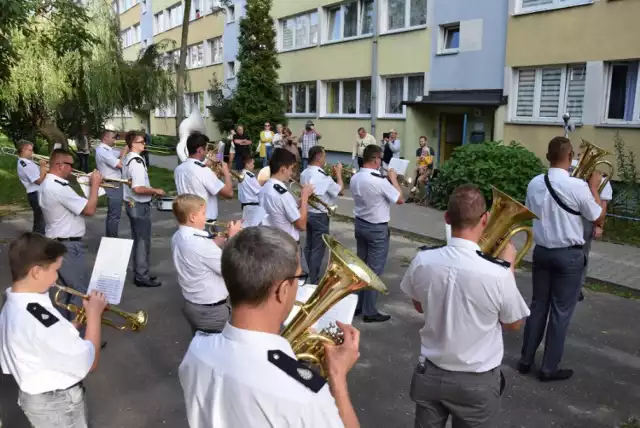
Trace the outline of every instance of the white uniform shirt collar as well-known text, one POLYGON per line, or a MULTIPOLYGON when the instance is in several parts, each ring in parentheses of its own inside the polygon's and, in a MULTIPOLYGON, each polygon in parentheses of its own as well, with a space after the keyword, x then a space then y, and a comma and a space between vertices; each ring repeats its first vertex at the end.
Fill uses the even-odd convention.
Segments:
POLYGON ((6 293, 7 301, 14 301, 19 302, 24 301, 30 303, 38 303, 44 306, 52 306, 51 300, 48 292, 40 293, 27 293, 29 292, 19 293, 13 292, 13 288, 7 288, 6 293))
POLYGON ((100 142, 102 143, 98 146, 101 148, 105 150, 111 151, 112 149, 112 147, 103 142, 100 142))
POLYGON ((553 168, 553 167, 548 170, 548 175, 551 177, 568 177, 570 176, 569 171, 566 170, 561 168, 553 168))
POLYGON ((364 167, 363 167, 359 169, 361 170, 359 171, 368 172, 372 172, 379 173, 379 171, 375 169, 364 167))
POLYGON ((272 180, 274 184, 278 184, 282 186, 287 189, 288 189, 288 185, 287 185, 283 182, 275 178, 270 178, 270 180, 272 180))
POLYGON ((472 241, 466 239, 460 238, 456 238, 452 237, 449 242, 448 245, 449 246, 466 249, 474 251, 480 251, 480 248, 478 244, 472 241))
POLYGON ((291 357, 296 358, 289 342, 281 336, 276 334, 261 332, 237 328, 228 323, 227 323, 223 329, 222 333, 226 339, 254 348, 261 348, 265 350, 281 350, 291 357))
POLYGON ((191 235, 208 237, 210 236, 209 232, 189 226, 185 225, 181 225, 180 224, 179 229, 182 235, 191 235))
POLYGON ((56 180, 65 184, 68 184, 69 182, 69 181, 63 178, 48 172, 46 178, 52 180, 56 180))

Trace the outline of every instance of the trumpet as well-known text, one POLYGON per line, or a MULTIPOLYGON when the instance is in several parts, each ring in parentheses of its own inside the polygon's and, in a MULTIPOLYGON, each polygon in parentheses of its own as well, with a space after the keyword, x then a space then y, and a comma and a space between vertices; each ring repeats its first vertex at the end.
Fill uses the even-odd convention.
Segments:
POLYGON ((612 154, 612 153, 599 147, 594 144, 582 139, 581 147, 583 151, 579 159, 578 164, 574 169, 570 176, 587 180, 592 173, 597 169, 598 165, 604 164, 608 166, 610 171, 608 176, 601 183, 598 190, 601 192, 612 177, 614 170, 613 165, 608 161, 601 159, 604 157, 612 154))
MULTIPOLYGON (((322 211, 322 208, 324 208, 329 216, 334 215, 337 209, 337 205, 333 205, 329 204, 322 200, 319 196, 315 194, 311 194, 309 197, 308 202, 310 206, 317 210, 322 211)), ((290 184, 289 191, 291 193, 299 199, 301 198, 301 192, 302 186, 298 181, 292 180, 290 184), (294 184, 298 188, 293 188, 294 184)))
MULTIPOLYGON (((102 324, 106 325, 121 331, 128 330, 137 332, 141 330, 146 326, 148 319, 148 315, 145 311, 141 310, 134 313, 125 312, 115 306, 108 304, 102 316, 102 324), (105 312, 111 312, 125 320, 123 324, 118 324, 113 320, 105 316, 105 312)), ((55 285, 58 289, 55 294, 54 301, 56 305, 68 311, 76 314, 75 322, 79 324, 86 324, 87 319, 85 309, 69 303, 65 303, 61 301, 61 297, 62 293, 66 293, 70 295, 80 297, 83 299, 89 299, 89 296, 71 288, 56 284, 55 285)))
POLYGON ((224 229, 228 229, 230 222, 214 221, 209 221, 205 223, 205 229, 215 237, 228 237, 228 232, 218 232, 214 229, 217 227, 224 229))
MULTIPOLYGON (((343 167, 342 174, 343 178, 350 178, 359 171, 352 167, 345 169, 343 167)), ((338 164, 334 164, 330 165, 332 168, 332 169, 336 167, 337 165, 338 164)))
MULTIPOLYGON (((208 143, 206 149, 206 158, 210 163, 210 169, 215 173, 217 177, 221 177, 222 173, 223 161, 217 159, 218 149, 216 143, 208 143)), ((229 169, 231 176, 236 179, 239 183, 243 181, 245 177, 244 173, 239 173, 231 169, 229 169)))

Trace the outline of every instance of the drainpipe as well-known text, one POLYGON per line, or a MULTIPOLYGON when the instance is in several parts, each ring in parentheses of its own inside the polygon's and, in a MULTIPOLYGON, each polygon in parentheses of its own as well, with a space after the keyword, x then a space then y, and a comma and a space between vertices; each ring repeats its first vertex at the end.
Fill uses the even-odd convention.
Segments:
POLYGON ((377 88, 378 78, 378 23, 378 0, 374 0, 373 5, 373 24, 374 22, 372 45, 372 55, 371 78, 371 135, 377 138, 376 135, 376 127, 378 104, 377 88))

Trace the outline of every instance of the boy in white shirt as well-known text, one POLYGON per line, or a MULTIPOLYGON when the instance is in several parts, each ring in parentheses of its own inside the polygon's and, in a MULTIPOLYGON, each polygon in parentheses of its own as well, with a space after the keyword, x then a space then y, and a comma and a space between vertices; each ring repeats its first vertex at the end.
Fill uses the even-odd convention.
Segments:
POLYGON ((238 198, 240 202, 243 215, 243 227, 259 226, 266 215, 264 210, 259 203, 259 195, 262 185, 256 176, 253 172, 255 162, 252 155, 245 159, 243 172, 244 176, 243 182, 238 183, 238 198))

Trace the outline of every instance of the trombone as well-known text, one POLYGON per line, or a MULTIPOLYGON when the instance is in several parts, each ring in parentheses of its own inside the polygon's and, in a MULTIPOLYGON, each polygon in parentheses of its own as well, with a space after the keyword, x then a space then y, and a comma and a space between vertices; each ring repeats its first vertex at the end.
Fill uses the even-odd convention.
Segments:
MULTIPOLYGON (((308 200, 308 204, 318 211, 322 211, 322 208, 326 209, 328 215, 331 216, 335 213, 337 209, 337 205, 333 205, 329 204, 322 200, 319 196, 315 194, 311 194, 308 200)), ((289 187, 289 192, 291 193, 299 199, 301 198, 301 192, 302 186, 298 181, 292 180, 289 187), (294 184, 297 188, 293 188, 294 184)))
MULTIPOLYGON (((148 315, 145 311, 141 310, 134 313, 125 312, 115 306, 108 304, 102 316, 102 324, 106 325, 121 331, 129 330, 137 332, 141 330, 146 326, 148 319, 148 315), (105 315, 108 311, 124 319, 124 324, 118 324, 113 320, 105 315)), ((84 299, 89 299, 89 296, 82 293, 74 289, 57 284, 54 284, 58 289, 55 294, 54 301, 56 305, 68 311, 76 314, 75 322, 79 324, 86 324, 87 320, 84 308, 70 303, 65 303, 61 301, 61 294, 64 293, 84 299)))
MULTIPOLYGON (((174 150, 175 149, 158 146, 145 145, 145 151, 153 154, 162 155, 168 155, 173 154, 174 150)), ((125 140, 117 140, 113 147, 123 149, 126 145, 125 140)))

